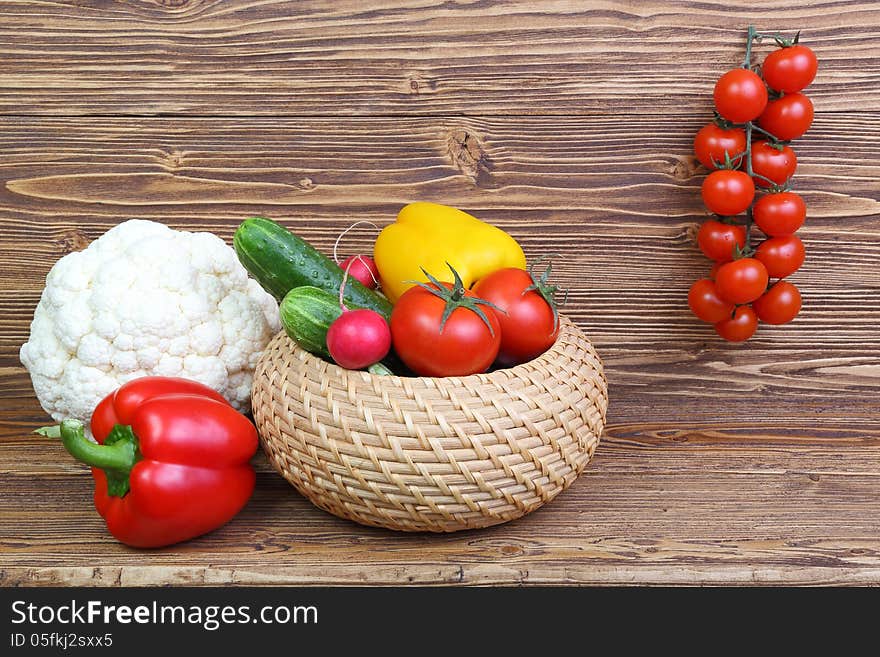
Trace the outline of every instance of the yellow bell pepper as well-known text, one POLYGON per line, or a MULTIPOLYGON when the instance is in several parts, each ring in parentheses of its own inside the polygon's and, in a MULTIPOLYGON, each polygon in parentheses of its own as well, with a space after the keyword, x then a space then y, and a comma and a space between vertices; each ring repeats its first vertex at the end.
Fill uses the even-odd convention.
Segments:
POLYGON ((483 222, 460 210, 448 206, 426 202, 415 202, 406 206, 399 212, 396 222, 385 227, 376 240, 374 258, 379 271, 382 291, 393 303, 414 283, 406 281, 427 281, 422 268, 441 281, 453 282, 453 276, 446 262, 460 274, 465 287, 470 287, 474 282, 496 270, 509 267, 526 269, 526 260, 522 248, 511 236, 498 228, 483 222))

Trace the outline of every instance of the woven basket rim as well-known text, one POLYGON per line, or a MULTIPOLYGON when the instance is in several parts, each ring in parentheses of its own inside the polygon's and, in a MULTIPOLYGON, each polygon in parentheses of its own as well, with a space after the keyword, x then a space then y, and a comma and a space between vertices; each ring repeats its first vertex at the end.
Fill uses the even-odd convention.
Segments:
MULTIPOLYGON (((354 370, 368 381, 379 379, 386 382, 396 381, 419 382, 437 380, 471 382, 484 381, 496 374, 515 371, 531 364, 552 360, 562 349, 563 335, 581 330, 568 316, 559 313, 560 328, 557 338, 551 347, 534 359, 508 368, 501 368, 486 372, 460 376, 437 377, 423 376, 402 376, 397 374, 385 375, 377 375, 364 370, 354 370)), ((316 368, 324 368, 328 376, 337 377, 344 374, 350 375, 353 371, 344 368, 330 361, 311 353, 299 346, 294 339, 289 337, 282 328, 276 336, 285 335, 293 345, 294 351, 302 360, 305 366, 316 368)))

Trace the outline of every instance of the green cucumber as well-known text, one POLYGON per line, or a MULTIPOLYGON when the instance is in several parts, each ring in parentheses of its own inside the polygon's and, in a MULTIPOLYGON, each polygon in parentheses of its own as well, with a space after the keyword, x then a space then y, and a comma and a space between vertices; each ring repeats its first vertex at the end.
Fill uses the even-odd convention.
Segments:
POLYGON ((337 319, 342 313, 337 297, 331 293, 313 286, 301 286, 292 289, 284 296, 279 307, 281 323, 286 333, 304 349, 332 361, 326 345, 326 337, 331 323, 337 319))
MULTIPOLYGON (((272 220, 260 217, 254 217, 243 221, 234 234, 233 245, 241 264, 262 287, 281 302, 292 289, 303 286, 312 286, 336 295, 341 287, 344 273, 338 265, 307 242, 272 220)), ((384 297, 367 288, 354 278, 348 277, 344 298, 347 304, 373 310, 389 319, 393 305, 384 297)))
POLYGON ((381 362, 372 365, 367 368, 367 371, 375 375, 389 376, 394 374, 391 369, 381 362))
MULTIPOLYGON (((300 286, 287 293, 279 306, 280 319, 285 332, 302 348, 333 363, 327 347, 326 338, 330 326, 342 313, 337 296, 313 286, 300 286)), ((367 370, 373 374, 382 375, 391 375, 397 371, 403 371, 403 365, 392 351, 382 362, 370 366, 367 370)), ((353 310, 360 307, 352 304, 348 307, 353 310)))

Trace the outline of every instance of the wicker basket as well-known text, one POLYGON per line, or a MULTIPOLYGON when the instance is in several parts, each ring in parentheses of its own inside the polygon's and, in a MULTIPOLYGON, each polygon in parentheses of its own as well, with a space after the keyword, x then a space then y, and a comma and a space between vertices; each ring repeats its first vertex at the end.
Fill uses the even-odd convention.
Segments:
POLYGON ((537 509, 570 485, 591 459, 604 426, 608 392, 601 362, 586 336, 570 321, 563 317, 560 336, 552 348, 535 360, 509 369, 465 377, 417 378, 372 375, 366 372, 346 370, 303 351, 282 332, 266 348, 256 369, 252 399, 255 419, 264 448, 277 471, 319 508, 360 523, 398 530, 446 532, 483 527, 515 519, 537 509))

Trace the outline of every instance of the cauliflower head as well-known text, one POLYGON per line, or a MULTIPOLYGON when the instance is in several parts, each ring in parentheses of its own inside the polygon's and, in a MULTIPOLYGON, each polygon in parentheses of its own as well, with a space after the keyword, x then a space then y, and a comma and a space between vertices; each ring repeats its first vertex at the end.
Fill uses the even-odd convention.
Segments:
POLYGON ((276 301, 249 277, 230 246, 213 234, 176 231, 160 223, 132 219, 114 227, 82 251, 66 255, 52 267, 32 322, 29 339, 20 349, 20 360, 30 373, 37 398, 46 412, 56 421, 73 417, 87 422, 101 399, 125 382, 148 374, 190 378, 216 389, 239 411, 249 410, 252 375, 261 351, 280 326, 276 301))

